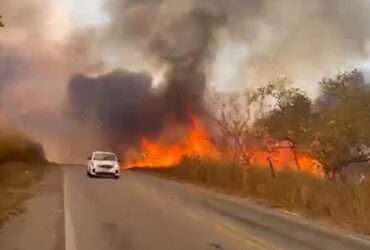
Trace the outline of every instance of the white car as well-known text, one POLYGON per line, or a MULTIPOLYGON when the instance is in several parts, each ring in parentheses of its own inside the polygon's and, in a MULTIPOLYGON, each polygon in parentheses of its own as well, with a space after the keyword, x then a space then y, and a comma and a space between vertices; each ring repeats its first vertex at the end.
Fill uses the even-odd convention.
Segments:
POLYGON ((111 176, 118 179, 120 176, 120 170, 119 159, 114 153, 110 152, 94 151, 92 155, 88 157, 87 168, 87 174, 89 177, 100 176, 111 176))

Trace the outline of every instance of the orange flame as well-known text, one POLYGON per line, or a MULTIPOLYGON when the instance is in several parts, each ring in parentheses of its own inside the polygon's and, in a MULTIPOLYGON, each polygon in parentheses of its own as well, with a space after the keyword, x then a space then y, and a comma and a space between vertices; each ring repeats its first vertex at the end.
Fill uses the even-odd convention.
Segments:
MULTIPOLYGON (((153 141, 143 137, 141 141, 140 155, 136 152, 126 152, 125 156, 126 160, 125 164, 126 168, 147 168, 172 167, 181 162, 184 156, 195 155, 204 158, 216 160, 221 159, 221 151, 211 142, 208 131, 202 121, 194 116, 190 116, 190 125, 185 131, 181 137, 176 139, 175 142, 169 142, 168 133, 166 133, 157 141, 153 141)), ((286 169, 301 171, 312 176, 324 177, 324 173, 320 165, 315 159, 307 155, 299 153, 296 154, 292 148, 287 147, 275 149, 271 152, 260 150, 255 150, 251 153, 252 157, 250 160, 250 164, 262 167, 269 167, 271 162, 276 171, 280 171, 286 169)))
POLYGON ((138 157, 129 158, 125 165, 129 168, 134 167, 170 167, 176 165, 182 160, 184 156, 191 155, 198 155, 205 158, 212 159, 219 159, 221 155, 215 145, 211 143, 209 136, 202 122, 194 116, 190 116, 191 124, 182 138, 181 140, 175 143, 169 143, 164 137, 160 138, 158 142, 154 142, 148 139, 144 138, 141 141, 141 150, 143 153, 138 157))
POLYGON ((260 151, 254 152, 251 162, 254 165, 262 167, 268 167, 270 164, 269 159, 273 166, 276 171, 287 170, 293 170, 300 171, 307 174, 318 177, 323 178, 325 174, 320 163, 313 158, 308 155, 301 153, 295 153, 292 148, 281 148, 273 150, 272 152, 260 151))

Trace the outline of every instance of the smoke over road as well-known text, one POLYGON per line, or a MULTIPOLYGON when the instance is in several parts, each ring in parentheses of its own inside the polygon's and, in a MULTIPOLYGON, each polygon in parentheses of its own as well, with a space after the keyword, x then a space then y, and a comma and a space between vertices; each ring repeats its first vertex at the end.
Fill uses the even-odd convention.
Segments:
POLYGON ((153 136, 161 129, 164 112, 164 104, 156 94, 151 91, 152 79, 149 74, 141 73, 135 73, 123 70, 120 70, 94 78, 81 75, 77 75, 72 78, 69 87, 70 98, 71 104, 75 107, 74 114, 77 117, 89 120, 102 130, 109 131, 110 141, 117 144, 123 141, 129 144, 135 144, 138 140, 140 136, 153 136))
POLYGON ((58 9, 53 1, 37 0, 18 1, 2 0, 0 6, 6 28, 0 32, 0 98, 2 122, 17 126, 35 136, 44 138, 50 144, 57 144, 52 138, 65 138, 66 144, 81 131, 89 131, 88 137, 94 136, 99 143, 103 138, 104 144, 118 145, 122 141, 135 145, 141 136, 155 137, 159 135, 169 120, 179 124, 186 124, 189 111, 203 117, 205 110, 203 102, 207 87, 213 84, 222 85, 224 89, 236 87, 243 89, 262 83, 282 75, 290 77, 311 93, 315 93, 315 82, 322 77, 344 67, 357 65, 368 59, 370 51, 369 3, 361 0, 315 0, 311 1, 295 0, 272 1, 266 0, 206 0, 202 1, 152 0, 105 0, 103 11, 108 15, 110 21, 98 27, 81 28, 75 25, 58 9), (229 65, 234 54, 241 54, 238 65, 229 65), (156 83, 158 72, 162 72, 160 84, 156 83), (233 73, 231 80, 224 76, 230 74, 230 66, 233 73), (225 48, 231 47, 231 53, 225 53, 225 48), (240 47, 245 52, 239 53, 240 47))
POLYGON ((67 118, 64 111, 67 107, 66 98, 66 89, 71 75, 82 71, 88 73, 98 62, 89 61, 93 54, 89 43, 86 42, 86 31, 76 33, 70 23, 52 1, 38 0, 23 0, 19 1, 4 0, 0 1, 1 20, 6 26, 0 29, 0 127, 10 127, 20 130, 29 136, 45 145, 49 158, 56 160, 65 147, 63 140, 68 137, 69 142, 75 129, 71 124, 77 124, 81 127, 79 122, 67 118))
MULTIPOLYGON (((144 73, 140 74, 124 71, 117 71, 95 78, 80 76, 73 77, 70 84, 69 92, 72 99, 72 103, 77 113, 86 112, 93 110, 96 121, 102 125, 102 129, 111 133, 113 138, 118 138, 117 144, 137 144, 142 136, 151 136, 160 135, 161 131, 169 121, 180 124, 185 124, 189 122, 189 113, 203 115, 205 111, 203 104, 203 98, 206 88, 207 79, 206 68, 214 53, 216 31, 226 22, 223 14, 200 6, 192 8, 187 12, 173 19, 162 18, 162 29, 149 31, 152 35, 148 38, 143 34, 139 34, 143 27, 136 27, 140 21, 132 20, 130 15, 127 16, 128 27, 132 32, 124 32, 123 36, 131 37, 133 42, 148 39, 142 49, 146 55, 152 59, 155 65, 166 68, 163 85, 158 89, 152 89, 153 83, 152 78, 144 73), (96 103, 91 103, 91 99, 96 100, 96 103)), ((129 13, 131 8, 146 2, 126 2, 129 13)), ((126 24, 126 19, 121 21, 126 24)), ((114 23, 110 28, 114 29, 114 23)), ((112 40, 120 39, 112 37, 112 40)))

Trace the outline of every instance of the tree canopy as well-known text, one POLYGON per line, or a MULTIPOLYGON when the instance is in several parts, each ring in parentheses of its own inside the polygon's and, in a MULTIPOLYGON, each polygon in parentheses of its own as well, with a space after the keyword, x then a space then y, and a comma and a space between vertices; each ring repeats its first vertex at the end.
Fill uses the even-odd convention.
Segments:
POLYGON ((306 96, 304 92, 295 88, 270 85, 258 91, 268 93, 274 100, 273 108, 262 118, 257 121, 255 125, 264 128, 269 135, 277 139, 290 139, 300 150, 310 154, 322 163, 327 171, 333 171, 351 163, 370 161, 370 86, 365 83, 363 75, 359 71, 355 70, 354 71, 341 73, 332 78, 323 79, 320 83, 320 93, 318 99, 312 100, 306 96))

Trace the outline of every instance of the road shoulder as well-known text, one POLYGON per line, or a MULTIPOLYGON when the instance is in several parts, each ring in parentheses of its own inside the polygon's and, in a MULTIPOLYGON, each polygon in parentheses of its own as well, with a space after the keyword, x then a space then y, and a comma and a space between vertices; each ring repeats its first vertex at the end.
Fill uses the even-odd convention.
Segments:
POLYGON ((24 207, 24 212, 13 218, 3 225, 0 231, 0 248, 3 250, 44 250, 64 250, 64 222, 63 199, 63 180, 62 169, 56 166, 51 168, 36 187, 34 187, 32 197, 25 202, 24 207))
POLYGON ((252 235, 256 237, 257 241, 262 239, 272 243, 274 250, 278 246, 282 249, 297 249, 303 246, 308 249, 370 249, 370 238, 350 231, 340 229, 324 223, 284 211, 259 204, 249 199, 233 196, 197 185, 165 178, 164 182, 162 177, 143 173, 137 173, 136 177, 144 180, 148 189, 164 195, 171 197, 190 209, 193 210, 203 211, 207 215, 214 213, 213 219, 218 217, 219 223, 231 225, 237 231, 242 232, 246 235, 252 235))

